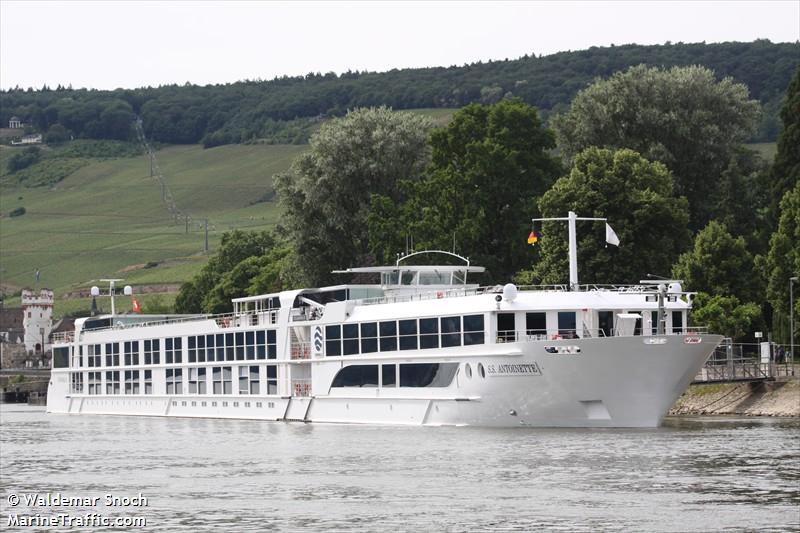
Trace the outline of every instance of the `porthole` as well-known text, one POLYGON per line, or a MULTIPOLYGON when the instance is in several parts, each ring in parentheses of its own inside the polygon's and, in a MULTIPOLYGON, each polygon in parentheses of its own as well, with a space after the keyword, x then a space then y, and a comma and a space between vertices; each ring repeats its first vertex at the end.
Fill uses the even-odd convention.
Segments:
POLYGON ((466 377, 469 379, 473 378, 472 377, 472 372, 471 365, 468 363, 466 363, 464 367, 466 377))
POLYGON ((483 363, 478 363, 477 367, 478 371, 478 375, 479 374, 481 378, 485 378, 485 370, 483 365, 481 364, 483 363))

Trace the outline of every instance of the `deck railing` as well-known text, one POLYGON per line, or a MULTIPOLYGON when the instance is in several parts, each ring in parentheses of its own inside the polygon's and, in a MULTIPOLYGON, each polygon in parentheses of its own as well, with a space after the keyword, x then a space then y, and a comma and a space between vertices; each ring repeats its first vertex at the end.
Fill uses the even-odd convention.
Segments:
MULTIPOLYGON (((581 328, 577 329, 543 330, 501 330, 497 332, 496 342, 500 343, 538 341, 543 340, 565 340, 583 338, 628 337, 649 337, 641 333, 622 335, 620 331, 616 330, 607 330, 600 328, 581 328)), ((708 334, 707 327, 684 327, 682 328, 677 328, 673 331, 668 331, 664 334, 668 336, 677 335, 697 335, 708 334)), ((655 337, 660 335, 649 335, 655 337)))

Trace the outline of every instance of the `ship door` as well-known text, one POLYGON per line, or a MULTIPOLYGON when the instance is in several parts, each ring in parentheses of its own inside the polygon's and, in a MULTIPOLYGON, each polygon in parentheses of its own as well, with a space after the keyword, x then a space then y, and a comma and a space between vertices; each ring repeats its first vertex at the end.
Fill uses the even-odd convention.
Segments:
POLYGON ((613 311, 598 311, 598 324, 601 336, 609 337, 613 335, 614 320, 614 316, 613 311))
POLYGON ((512 342, 516 341, 515 318, 515 313, 497 313, 497 334, 498 342, 512 342))

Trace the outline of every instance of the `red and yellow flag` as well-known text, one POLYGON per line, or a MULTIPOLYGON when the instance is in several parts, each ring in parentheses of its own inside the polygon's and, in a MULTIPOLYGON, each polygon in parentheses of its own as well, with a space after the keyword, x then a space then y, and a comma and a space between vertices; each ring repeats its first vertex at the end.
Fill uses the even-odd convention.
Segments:
POLYGON ((141 307, 137 299, 134 298, 132 301, 132 309, 134 313, 141 313, 141 307))
POLYGON ((536 244, 538 240, 538 236, 535 230, 532 229, 528 236, 527 243, 531 245, 535 245, 536 244))

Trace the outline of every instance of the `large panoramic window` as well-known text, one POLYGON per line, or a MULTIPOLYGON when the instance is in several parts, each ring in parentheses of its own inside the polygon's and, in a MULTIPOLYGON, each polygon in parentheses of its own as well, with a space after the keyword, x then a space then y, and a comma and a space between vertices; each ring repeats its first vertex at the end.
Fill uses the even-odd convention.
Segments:
POLYGON ((168 368, 166 371, 166 394, 183 394, 183 389, 182 382, 183 374, 182 369, 178 368, 172 369, 168 368))
POLYGON ((267 394, 274 395, 278 393, 277 372, 277 366, 273 365, 266 365, 266 374, 267 394))
POLYGON ((414 350, 418 349, 417 324, 417 319, 412 319, 408 320, 399 320, 399 340, 400 350, 414 350))
POLYGON ((116 394, 120 394, 120 371, 106 371, 106 394, 109 395, 116 394))
MULTIPOLYGON (((139 364, 139 341, 125 341, 124 344, 124 363, 126 366, 137 365, 139 364)), ((110 345, 106 344, 106 350, 108 351, 110 345)), ((118 354, 118 344, 116 348, 118 354)))
POLYGON ((342 336, 343 340, 342 347, 342 354, 345 355, 359 354, 359 332, 358 324, 344 324, 342 327, 342 336))
POLYGON ((378 387, 378 365, 352 365, 343 368, 338 372, 332 383, 332 387, 336 388, 345 387, 378 387))
POLYGON ((441 329, 441 347, 452 347, 461 345, 461 316, 452 316, 450 317, 441 317, 440 325, 441 329))
POLYGON ((101 385, 101 372, 88 372, 88 394, 93 395, 97 395, 102 394, 101 385))
POLYGON ((576 338, 576 314, 573 310, 568 312, 558 312, 558 325, 559 335, 563 338, 576 338))
POLYGON ((326 343, 326 356, 337 356, 341 355, 341 326, 337 325, 333 325, 331 326, 326 326, 326 331, 325 335, 326 343))
POLYGON ((437 348, 439 347, 439 333, 438 318, 424 318, 419 320, 420 340, 420 348, 424 349, 437 348))
POLYGON ((125 388, 124 390, 125 394, 140 394, 140 384, 139 382, 140 374, 138 370, 127 370, 124 372, 125 384, 125 388))
MULTIPOLYGON (((90 367, 100 367, 102 363, 101 344, 97 344, 95 345, 88 345, 87 366, 90 367)), ((111 346, 111 344, 107 344, 107 346, 111 346)))
POLYGON ((70 347, 58 347, 53 349, 53 368, 67 368, 69 365, 69 355, 70 347))
POLYGON ((542 312, 530 312, 526 314, 526 327, 527 335, 532 336, 541 336, 547 334, 546 313, 542 312))
POLYGON ((452 381, 458 367, 458 363, 415 363, 411 364, 400 364, 400 387, 448 387, 452 381))
POLYGON ((160 339, 153 339, 151 340, 144 340, 144 364, 160 364, 160 339))

